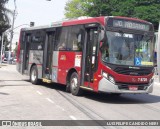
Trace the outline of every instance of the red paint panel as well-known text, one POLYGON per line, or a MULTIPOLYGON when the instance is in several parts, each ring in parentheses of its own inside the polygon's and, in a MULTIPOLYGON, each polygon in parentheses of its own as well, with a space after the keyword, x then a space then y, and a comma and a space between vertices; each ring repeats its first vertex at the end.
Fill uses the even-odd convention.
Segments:
POLYGON ((20 33, 18 45, 16 56, 17 61, 15 62, 20 63, 20 46, 21 42, 19 41, 21 41, 21 37, 22 31, 20 31, 20 33))
POLYGON ((58 63, 58 82, 62 84, 66 84, 66 79, 68 71, 72 68, 75 68, 77 70, 78 74, 81 68, 79 67, 75 67, 75 55, 83 55, 79 52, 73 52, 61 51, 59 52, 58 63))
POLYGON ((116 82, 127 83, 140 84, 149 83, 149 80, 153 77, 153 73, 149 74, 150 75, 141 76, 137 76, 127 75, 119 74, 110 69, 109 69, 104 65, 102 63, 102 69, 108 73, 109 74, 113 76, 116 82), (147 78, 147 81, 140 81, 141 78, 147 78))
POLYGON ((91 18, 79 20, 75 20, 63 22, 62 26, 66 26, 75 25, 81 24, 94 23, 102 23, 100 24, 104 25, 105 19, 105 17, 94 17, 96 18, 91 18))
POLYGON ((140 84, 149 83, 149 80, 152 78, 153 74, 151 74, 144 76, 129 76, 115 73, 117 74, 113 75, 115 76, 115 80, 118 82, 127 83, 133 83, 140 84), (146 81, 141 81, 141 79, 143 79, 145 78, 148 80, 146 81))

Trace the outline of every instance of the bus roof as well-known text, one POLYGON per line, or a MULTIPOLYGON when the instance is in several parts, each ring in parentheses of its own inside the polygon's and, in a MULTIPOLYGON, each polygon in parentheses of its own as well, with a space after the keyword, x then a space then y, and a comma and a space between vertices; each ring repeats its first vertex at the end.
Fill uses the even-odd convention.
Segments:
POLYGON ((40 26, 27 28, 22 28, 21 31, 33 30, 44 29, 51 28, 53 26, 46 25, 44 26, 40 26))
POLYGON ((113 16, 116 18, 129 20, 135 20, 133 21, 143 22, 148 24, 152 24, 152 23, 141 19, 130 17, 117 16, 113 16))
POLYGON ((103 26, 105 23, 105 19, 108 18, 115 18, 119 19, 132 20, 139 22, 143 22, 149 24, 153 24, 149 22, 147 22, 147 21, 136 18, 129 17, 115 16, 102 16, 100 17, 91 17, 83 19, 75 19, 67 21, 64 21, 62 25, 63 26, 67 26, 81 24, 92 23, 96 22, 94 23, 101 23, 103 26))
POLYGON ((81 19, 77 18, 79 19, 75 19, 63 22, 62 26, 67 26, 81 24, 94 23, 101 23, 103 26, 105 22, 104 18, 106 17, 102 16, 100 17, 89 17, 82 19, 84 18, 81 19))
POLYGON ((105 23, 105 19, 110 17, 111 18, 124 19, 128 20, 132 20, 142 22, 149 24, 153 24, 152 23, 136 18, 129 17, 115 16, 107 16, 93 17, 89 17, 83 16, 81 17, 80 17, 76 19, 62 20, 64 21, 53 22, 49 25, 41 26, 26 28, 22 28, 22 31, 25 30, 23 31, 27 30, 25 31, 30 30, 45 29, 56 27, 64 26, 68 26, 82 24, 97 23, 101 23, 103 26, 105 23))

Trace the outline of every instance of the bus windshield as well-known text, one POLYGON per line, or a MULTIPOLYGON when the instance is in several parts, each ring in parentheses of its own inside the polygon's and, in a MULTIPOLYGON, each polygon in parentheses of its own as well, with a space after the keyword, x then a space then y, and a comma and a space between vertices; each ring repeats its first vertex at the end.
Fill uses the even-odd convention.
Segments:
POLYGON ((142 35, 143 34, 133 34, 129 33, 117 32, 107 31, 106 34, 107 36, 107 40, 102 47, 102 60, 107 63, 115 64, 119 65, 123 65, 142 66, 153 66, 153 52, 154 48, 153 39, 154 37, 146 34, 142 35))

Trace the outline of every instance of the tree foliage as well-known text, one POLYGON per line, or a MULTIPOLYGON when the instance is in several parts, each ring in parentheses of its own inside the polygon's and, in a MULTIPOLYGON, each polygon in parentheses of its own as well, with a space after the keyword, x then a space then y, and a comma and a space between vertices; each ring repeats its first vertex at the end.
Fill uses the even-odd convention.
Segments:
POLYGON ((81 0, 71 0, 66 3, 65 12, 65 16, 68 18, 76 18, 77 17, 86 15, 85 8, 81 5, 83 5, 83 1, 81 0))
POLYGON ((9 18, 7 14, 9 12, 10 12, 6 7, 5 9, 5 4, 9 1, 7 0, 1 0, 0 3, 0 35, 6 30, 10 27, 9 22, 9 18))
POLYGON ((7 51, 9 50, 8 44, 9 46, 9 41, 7 35, 4 35, 4 44, 3 44, 5 48, 4 47, 5 51, 7 51))
POLYGON ((66 18, 73 18, 81 16, 91 16, 93 17, 102 15, 107 16, 121 16, 134 17, 149 21, 153 23, 155 27, 156 31, 158 28, 158 26, 160 18, 160 0, 69 0, 66 5, 65 10, 65 14, 66 18))

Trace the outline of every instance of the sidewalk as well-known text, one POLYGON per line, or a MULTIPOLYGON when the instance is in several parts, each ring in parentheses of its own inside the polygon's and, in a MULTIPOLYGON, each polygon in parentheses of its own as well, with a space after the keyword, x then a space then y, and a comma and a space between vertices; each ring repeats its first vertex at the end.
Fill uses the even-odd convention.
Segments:
POLYGON ((159 83, 160 85, 159 76, 158 75, 154 75, 154 81, 155 83, 159 83))
POLYGON ((0 68, 4 66, 7 66, 9 64, 2 64, 4 63, 0 64, 0 68))

